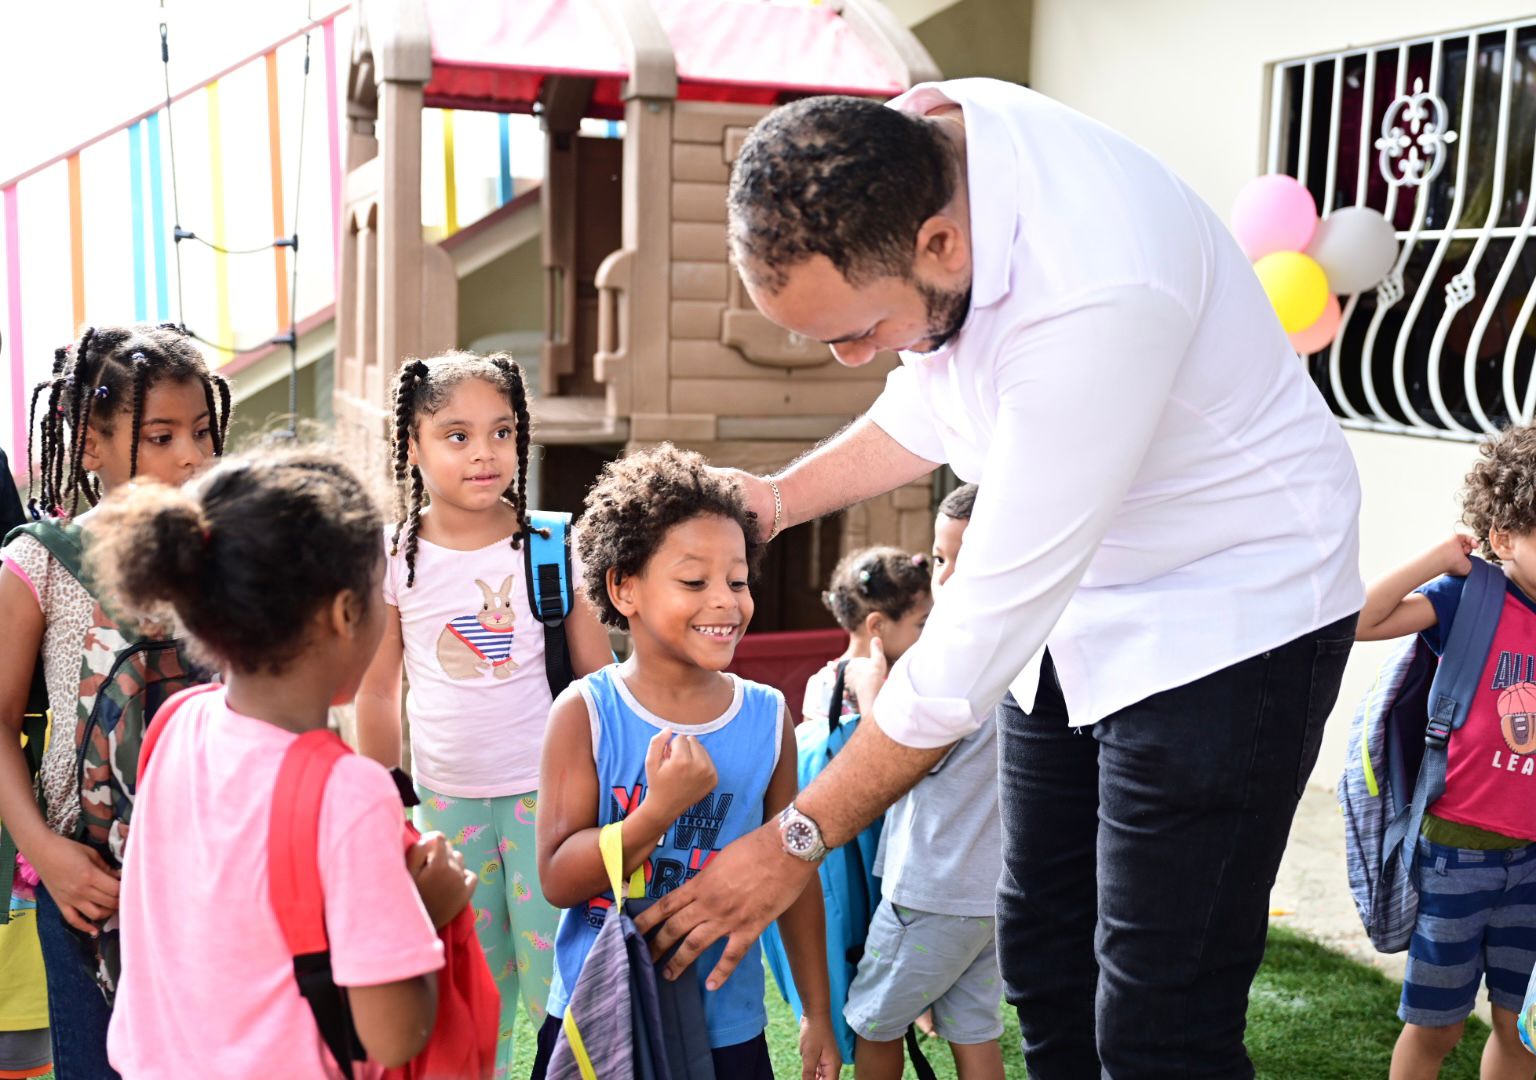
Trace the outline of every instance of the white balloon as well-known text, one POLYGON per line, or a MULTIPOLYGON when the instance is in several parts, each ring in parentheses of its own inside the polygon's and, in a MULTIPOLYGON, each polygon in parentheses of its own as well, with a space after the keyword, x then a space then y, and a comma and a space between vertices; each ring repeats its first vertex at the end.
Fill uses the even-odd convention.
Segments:
POLYGON ((1326 273, 1331 291, 1342 295, 1363 292, 1376 286, 1392 267, 1398 255, 1397 239, 1392 225, 1375 209, 1356 206, 1337 210, 1321 221, 1305 253, 1314 259, 1326 273))

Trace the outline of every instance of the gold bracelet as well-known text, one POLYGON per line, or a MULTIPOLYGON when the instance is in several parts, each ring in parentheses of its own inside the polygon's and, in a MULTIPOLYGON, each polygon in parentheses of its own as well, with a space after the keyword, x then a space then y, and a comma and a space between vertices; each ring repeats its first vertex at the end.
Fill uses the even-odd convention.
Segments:
POLYGON ((772 541, 780 532, 783 516, 783 503, 780 489, 776 479, 766 478, 774 496, 774 518, 772 527, 764 542, 765 544, 772 541))

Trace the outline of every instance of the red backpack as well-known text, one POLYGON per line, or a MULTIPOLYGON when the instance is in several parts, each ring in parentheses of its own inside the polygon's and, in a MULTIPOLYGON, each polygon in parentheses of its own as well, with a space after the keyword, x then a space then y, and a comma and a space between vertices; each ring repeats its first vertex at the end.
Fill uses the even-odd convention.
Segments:
MULTIPOLYGON (((284 754, 274 791, 269 831, 269 897, 292 958, 295 982, 343 1076, 353 1076, 352 1064, 367 1059, 356 1033, 345 988, 336 985, 332 976, 317 855, 320 810, 326 784, 336 762, 352 752, 335 733, 321 729, 297 737, 284 754)), ((473 912, 468 906, 438 933, 444 947, 444 967, 437 972, 437 1015, 428 1045, 406 1065, 386 1070, 387 1080, 488 1080, 493 1071, 499 1027, 499 994, 475 932, 473 912)), ((185 691, 167 701, 157 722, 152 725, 140 753, 140 775, 145 772, 151 751, 179 706, 193 696, 216 687, 204 686, 185 691)), ((404 848, 414 844, 421 834, 407 822, 402 822, 404 848)))

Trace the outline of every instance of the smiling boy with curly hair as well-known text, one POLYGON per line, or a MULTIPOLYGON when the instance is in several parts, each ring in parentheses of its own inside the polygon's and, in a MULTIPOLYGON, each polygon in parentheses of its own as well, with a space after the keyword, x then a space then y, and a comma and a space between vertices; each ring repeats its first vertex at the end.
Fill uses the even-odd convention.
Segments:
MULTIPOLYGON (((599 848, 599 829, 621 822, 625 880, 641 873, 644 887, 625 904, 634 913, 697 875, 722 847, 784 811, 797 793, 795 738, 780 691, 725 672, 755 610, 748 580, 760 546, 750 539, 756 526, 734 482, 709 469, 699 455, 664 444, 609 464, 588 497, 577 537, 589 597, 603 622, 630 631, 634 646, 630 659, 577 680, 554 704, 546 733, 541 774, 553 779, 537 820, 539 876, 548 900, 565 910, 556 936, 554 979, 534 1077, 542 1076, 583 965, 614 899, 599 848)), ((773 1077, 765 1039, 764 974, 755 946, 727 979, 713 972, 725 950, 723 942, 701 955, 694 971, 668 970, 698 988, 715 1074, 745 1080, 773 1077)), ((807 1005, 799 1044, 807 1075, 836 1076, 840 1060, 830 1020, 822 894, 813 883, 780 920, 795 980, 807 1005)))

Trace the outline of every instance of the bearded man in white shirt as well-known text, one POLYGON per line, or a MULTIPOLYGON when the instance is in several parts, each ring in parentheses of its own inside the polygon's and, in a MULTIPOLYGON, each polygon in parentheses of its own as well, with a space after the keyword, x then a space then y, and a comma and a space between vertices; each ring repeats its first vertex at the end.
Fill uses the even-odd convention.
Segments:
POLYGON ((1213 212, 1159 161, 1120 135, 1048 99, 1007 83, 978 79, 919 86, 886 107, 850 98, 814 98, 777 109, 752 132, 735 166, 730 195, 731 252, 758 307, 777 324, 826 343, 850 367, 897 349, 903 360, 866 416, 774 478, 740 477, 767 534, 907 484, 944 463, 981 488, 966 537, 966 558, 940 594, 922 637, 891 671, 856 738, 781 818, 725 849, 702 874, 640 917, 642 929, 661 923, 658 951, 682 941, 669 975, 727 934, 719 979, 812 875, 821 852, 852 837, 981 723, 998 723, 1005 866, 998 893, 998 946, 1009 1002, 1017 1008, 1032 1077, 1252 1076, 1242 1039, 1248 988, 1263 954, 1269 891, 1340 680, 1364 594, 1357 570, 1359 485, 1346 443, 1281 330, 1247 261, 1213 212), (1024 710, 1007 688, 1041 646, 1047 647, 1034 700, 1024 710))

